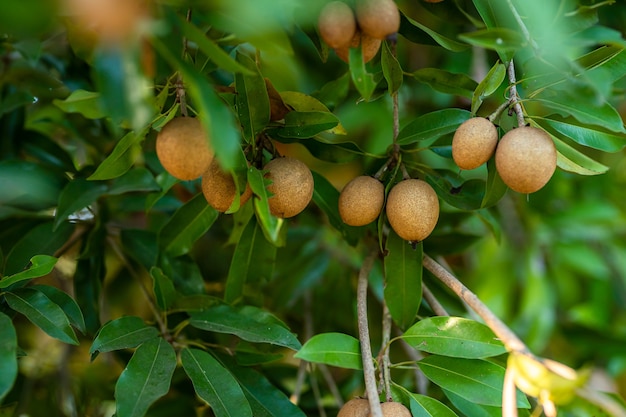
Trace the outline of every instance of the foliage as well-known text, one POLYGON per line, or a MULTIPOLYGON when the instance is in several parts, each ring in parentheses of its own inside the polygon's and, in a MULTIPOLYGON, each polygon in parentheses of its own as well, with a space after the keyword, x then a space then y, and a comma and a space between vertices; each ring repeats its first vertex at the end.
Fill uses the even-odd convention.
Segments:
MULTIPOLYGON (((625 5, 608 1, 447 0, 437 3, 397 0, 402 17, 399 34, 384 41, 377 58, 365 65, 354 47, 346 64, 318 38, 315 19, 324 2, 252 0, 216 1, 93 2, 91 14, 80 9, 81 0, 1 3, 0 7, 0 415, 93 416, 280 416, 333 415, 343 401, 363 393, 363 375, 355 303, 356 278, 366 256, 374 250, 380 254, 369 274, 369 323, 377 367, 383 370, 385 354, 391 358, 388 396, 404 403, 415 416, 501 416, 509 346, 430 271, 422 268, 422 254, 428 254, 457 272, 464 283, 536 353, 578 367, 586 366, 611 391, 626 396, 626 262, 626 206, 624 202, 626 130, 622 121, 626 68, 625 5), (494 115, 501 134, 517 126, 517 118, 503 107, 511 93, 511 59, 525 122, 549 132, 557 148, 559 168, 545 189, 526 197, 507 190, 491 161, 476 170, 458 171, 451 158, 451 139, 457 127, 470 117, 494 115), (384 216, 362 229, 344 225, 336 209, 340 188, 356 175, 382 173, 387 192, 403 176, 401 166, 433 187, 441 200, 439 223, 430 238, 410 246, 389 229, 384 216), (256 197, 222 215, 206 204, 199 181, 178 181, 162 169, 155 152, 155 135, 172 117, 188 113, 201 119, 220 164, 232 173, 240 189, 247 180, 256 197), (271 216, 262 164, 275 153, 301 158, 314 171, 313 203, 293 220, 271 216), (383 323, 387 312, 393 320, 393 338, 383 323), (442 317, 432 298, 451 315, 442 317)), ((606 411, 583 396, 559 407, 559 416, 603 415, 606 411)), ((529 415, 543 401, 516 390, 513 403, 520 415, 529 415)))

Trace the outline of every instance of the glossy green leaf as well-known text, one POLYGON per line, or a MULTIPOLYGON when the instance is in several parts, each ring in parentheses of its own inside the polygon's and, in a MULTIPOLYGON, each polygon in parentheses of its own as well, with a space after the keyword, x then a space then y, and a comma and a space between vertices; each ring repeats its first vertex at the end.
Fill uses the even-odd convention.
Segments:
POLYGON ((67 293, 55 287, 48 285, 34 285, 29 288, 31 288, 41 292, 61 308, 69 320, 71 325, 73 326, 83 333, 86 333, 86 327, 82 311, 74 299, 67 293))
POLYGON ((496 169, 495 162, 495 158, 491 158, 487 163, 487 169, 488 175, 485 187, 485 193, 481 204, 481 208, 488 208, 498 203, 505 194, 508 188, 501 179, 496 169))
POLYGON ((190 324, 199 329, 221 333, 233 334, 246 341, 257 343, 267 343, 286 347, 297 351, 301 346, 295 335, 283 326, 269 321, 266 316, 259 316, 255 317, 247 314, 242 314, 241 309, 236 309, 227 305, 220 305, 192 315, 190 319, 190 324))
POLYGON ((453 133, 458 127, 462 123, 470 117, 470 112, 460 109, 443 109, 422 115, 414 119, 401 129, 398 136, 398 144, 405 146, 428 140, 434 140, 446 134, 453 133))
POLYGON ((147 192, 160 190, 160 188, 151 172, 147 169, 143 167, 139 167, 129 171, 113 180, 110 185, 106 193, 108 195, 118 195, 130 192, 147 192))
POLYGON ((494 64, 485 77, 478 85, 473 92, 472 97, 471 113, 475 115, 482 104, 483 99, 491 95, 500 87, 506 76, 506 66, 499 61, 494 64))
POLYGON ((299 112, 301 111, 292 111, 287 113, 284 119, 284 126, 276 130, 277 134, 284 138, 310 138, 323 132, 328 131, 338 126, 339 122, 338 118, 333 114, 329 112, 317 111, 299 112))
MULTIPOLYGON (((431 355, 418 362, 419 367, 428 379, 442 388, 460 396, 468 401, 483 405, 501 407, 502 403, 502 391, 505 368, 494 363, 479 359, 468 359, 431 355)), ((517 405, 521 408, 529 408, 530 404, 522 393, 517 391, 517 405)))
MULTIPOLYGON (((346 72, 338 78, 330 81, 323 85, 319 91, 313 93, 317 99, 324 103, 324 105, 330 108, 334 108, 345 100, 348 94, 351 80, 349 72, 346 72)), ((281 97, 285 100, 283 93, 281 93, 281 97)))
POLYGON ((5 300, 12 309, 20 313, 46 333, 52 337, 69 344, 78 345, 78 340, 64 311, 55 303, 51 300, 42 292, 32 288, 20 288, 13 291, 5 293, 5 300))
POLYGON ((89 206, 108 191, 107 185, 100 182, 92 182, 82 178, 76 178, 67 184, 60 194, 58 204, 54 225, 55 229, 71 215, 89 206))
POLYGON ((270 180, 266 179, 261 171, 251 166, 248 171, 248 182, 253 192, 257 198, 254 198, 254 207, 257 218, 268 241, 274 245, 279 246, 281 242, 281 229, 284 223, 284 219, 273 216, 270 212, 267 200, 270 196, 266 187, 270 180))
POLYGON ((67 113, 79 113, 89 119, 100 119, 106 117, 107 113, 102 105, 100 93, 87 91, 81 89, 77 89, 71 93, 68 97, 62 100, 58 99, 54 99, 53 102, 57 107, 67 113))
POLYGON ((159 234, 159 241, 160 245, 166 252, 172 256, 180 256, 189 252, 196 241, 209 230, 217 218, 219 213, 208 204, 202 193, 199 193, 175 212, 163 226, 159 234))
POLYGON ((3 277, 0 281, 0 288, 5 288, 17 282, 28 280, 44 276, 48 274, 52 271, 58 260, 57 258, 46 255, 37 255, 31 258, 28 269, 25 270, 16 274, 3 277))
POLYGON ((437 44, 450 51, 459 52, 466 50, 469 46, 467 44, 454 40, 439 33, 435 30, 428 27, 427 25, 412 19, 401 13, 401 23, 399 32, 410 41, 423 44, 437 44))
POLYGON ((125 349, 134 348, 145 342, 158 336, 159 332, 155 327, 149 326, 140 318, 135 316, 124 316, 104 324, 97 334, 90 348, 91 360, 94 360, 99 353, 125 349))
MULTIPOLYGON (((455 408, 465 415, 470 415, 474 417, 502 417, 502 407, 488 406, 475 403, 447 390, 443 390, 445 395, 450 401, 455 408)), ((524 413, 520 413, 518 408, 518 417, 524 416, 524 413)))
POLYGON ((176 354, 173 347, 162 338, 152 338, 139 346, 118 379, 115 387, 116 417, 143 417, 152 404, 169 392, 170 385, 173 373, 176 367, 176 354))
POLYGON ((626 145, 626 134, 617 134, 605 131, 602 128, 585 125, 571 118, 551 118, 531 117, 535 122, 545 129, 562 135, 584 146, 589 147, 607 152, 616 152, 622 150, 626 145))
POLYGON ((410 407, 413 417, 458 417, 450 408, 434 398, 419 394, 412 394, 410 396, 410 407))
POLYGON ((315 363, 322 363, 333 366, 350 369, 362 370, 362 361, 359 341, 352 336, 340 333, 320 333, 309 339, 295 355, 296 358, 315 363))
POLYGON ((558 138, 553 138, 558 153, 557 156, 557 166, 561 169, 581 175, 596 175, 603 174, 610 168, 592 159, 558 138))
POLYGON ((17 352, 18 348, 17 341, 17 334, 10 317, 0 311, 0 402, 4 399, 14 385, 18 373, 17 352))
POLYGON ((611 45, 604 45, 588 53, 577 59, 576 63, 589 70, 589 73, 593 73, 597 69, 601 69, 606 80, 612 83, 622 78, 626 73, 626 51, 623 47, 611 45))
POLYGON ((507 57, 506 61, 508 62, 514 53, 516 51, 527 45, 526 41, 521 33, 507 28, 496 28, 492 29, 484 29, 469 33, 459 35, 460 39, 472 45, 496 51, 507 57))
POLYGON ((235 74, 236 105, 239 121, 243 129, 243 136, 249 142, 253 141, 257 134, 265 128, 270 119, 270 104, 266 84, 257 67, 254 61, 244 53, 237 52, 237 61, 253 75, 247 75, 240 73, 235 74))
POLYGON ((367 71, 366 66, 363 60, 361 45, 356 48, 349 48, 349 66, 352 80, 354 85, 364 101, 368 101, 371 97, 376 87, 376 83, 372 74, 367 71))
POLYGON ((140 143, 146 135, 146 131, 136 133, 131 131, 121 138, 109 156, 99 165, 94 173, 86 179, 91 180, 104 180, 116 178, 126 173, 133 165, 140 152, 140 143))
POLYGON ((273 275, 274 265, 276 258, 276 246, 269 243, 264 236, 262 228, 258 223, 255 217, 252 217, 243 232, 236 246, 231 262, 228 274, 225 291, 224 300, 228 303, 232 304, 241 300, 244 290, 244 286, 246 282, 270 281, 273 275))
POLYGON ((407 330, 402 337, 406 342, 418 350, 440 355, 471 359, 481 359, 506 353, 506 349, 502 343, 486 325, 472 320, 459 317, 430 317, 420 321, 407 330))
POLYGON ((453 206, 465 210, 473 210, 480 208, 484 197, 485 187, 485 181, 478 179, 471 179, 464 182, 457 186, 452 183, 453 178, 442 175, 427 175, 426 180, 433 187, 437 193, 444 201, 453 206))
POLYGON ((384 77, 387 82, 389 94, 392 95, 397 93, 401 86, 403 81, 403 71, 396 57, 392 52, 388 41, 383 43, 381 58, 381 63, 384 77))
POLYGON ((461 73, 453 73, 445 70, 434 68, 422 68, 412 73, 411 76, 420 82, 427 84, 435 90, 447 94, 452 94, 467 97, 471 97, 478 84, 472 79, 466 75, 461 73))
POLYGON ((176 301, 177 295, 174 285, 171 279, 165 275, 161 269, 153 266, 150 270, 150 275, 153 280, 153 289, 156 301, 160 309, 164 310, 168 310, 175 301, 176 301))
POLYGON ((195 390, 199 397, 208 403, 216 417, 240 417, 253 416, 249 403, 242 389, 231 373, 226 369, 209 353, 196 349, 186 349, 181 350, 181 358, 183 367, 193 384, 195 390))
POLYGON ((418 309, 421 303, 422 295, 422 265, 423 247, 421 242, 414 247, 398 236, 394 231, 390 231, 387 241, 386 250, 387 254, 384 259, 385 286, 384 291, 384 298, 393 319, 400 329, 405 329, 415 321, 418 309))

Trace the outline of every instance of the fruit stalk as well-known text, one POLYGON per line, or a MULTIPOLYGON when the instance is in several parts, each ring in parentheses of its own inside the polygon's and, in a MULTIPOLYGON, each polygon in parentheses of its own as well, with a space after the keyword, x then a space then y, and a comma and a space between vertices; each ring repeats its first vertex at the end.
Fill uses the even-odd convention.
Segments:
POLYGON ((520 103, 520 97, 517 90, 516 81, 515 68, 513 59, 510 60, 508 67, 508 74, 510 86, 510 99, 513 106, 513 109, 516 114, 519 128, 526 125, 524 118, 523 111, 522 107, 520 103))

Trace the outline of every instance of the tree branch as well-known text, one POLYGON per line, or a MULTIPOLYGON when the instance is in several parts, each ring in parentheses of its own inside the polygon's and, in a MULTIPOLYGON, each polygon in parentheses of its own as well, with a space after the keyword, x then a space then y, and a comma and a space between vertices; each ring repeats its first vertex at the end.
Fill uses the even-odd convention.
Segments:
POLYGON ((525 126, 526 122, 525 121, 522 107, 520 103, 520 97, 517 90, 514 61, 512 58, 508 66, 508 74, 510 86, 510 94, 509 101, 512 103, 514 112, 516 113, 518 125, 520 127, 525 126))

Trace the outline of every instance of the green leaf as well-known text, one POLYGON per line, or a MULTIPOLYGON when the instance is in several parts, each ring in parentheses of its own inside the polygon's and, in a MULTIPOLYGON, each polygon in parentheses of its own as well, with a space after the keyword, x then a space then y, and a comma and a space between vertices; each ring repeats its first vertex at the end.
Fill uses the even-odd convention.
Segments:
POLYGON ((554 142, 557 150, 557 166, 563 170, 581 175, 598 175, 607 172, 609 168, 585 155, 558 138, 553 137, 554 142))
POLYGON ((168 310, 173 304, 176 301, 177 295, 174 285, 171 279, 165 275, 161 269, 153 266, 150 270, 150 275, 153 280, 153 289, 156 301, 161 310, 168 310))
POLYGON ((111 183, 105 195, 118 195, 130 192, 142 192, 159 191, 160 187, 155 180, 151 172, 147 169, 143 167, 139 167, 125 173, 121 176, 114 179, 111 183))
MULTIPOLYGON (((280 93, 283 102, 297 112, 318 112, 331 113, 327 106, 316 98, 300 92, 294 91, 286 91, 280 93)), ((328 130, 329 133, 340 135, 345 135, 346 133, 345 128, 341 125, 337 119, 338 124, 334 127, 328 130)), ((348 85, 348 78, 346 73, 345 80, 348 85)))
POLYGON ((14 384, 17 377, 18 371, 17 352, 18 348, 16 331, 13 325, 11 318, 0 311, 0 403, 10 391, 14 384))
POLYGON ((505 55, 507 63, 516 51, 526 46, 526 42, 524 38, 519 32, 505 28, 495 28, 493 29, 484 29, 469 33, 459 35, 460 39, 472 45, 496 51, 501 55, 505 55))
POLYGON ((104 324, 97 334, 90 348, 90 353, 92 362, 96 358, 99 353, 131 348, 134 348, 149 340, 157 337, 159 333, 155 327, 147 326, 141 318, 134 316, 124 316, 104 324))
POLYGON ((482 202, 484 198, 485 186, 485 181, 478 179, 470 179, 455 187, 451 181, 455 179, 444 172, 440 172, 441 175, 427 175, 426 180, 435 190, 439 196, 447 203, 455 207, 465 210, 475 210, 481 207, 482 202))
POLYGON ((60 307, 66 315, 73 326, 83 333, 86 333, 86 326, 82 311, 74 299, 65 292, 55 287, 48 285, 34 285, 29 288, 31 288, 41 292, 46 295, 49 299, 60 307))
POLYGON ((466 97, 471 97, 478 84, 472 79, 466 75, 461 73, 453 73, 445 70, 434 68, 422 68, 412 73, 411 76, 420 82, 427 84, 435 90, 447 94, 453 94, 466 97))
POLYGON ((51 300, 42 292, 32 288, 21 288, 5 293, 5 299, 10 307, 23 315, 30 321, 50 336, 68 344, 78 345, 78 340, 64 311, 55 303, 51 300))
POLYGON ((192 315, 190 319, 190 324, 199 329, 221 333, 233 334, 247 341, 257 343, 267 343, 286 347, 293 350, 297 350, 302 346, 296 338, 288 329, 281 325, 267 321, 267 316, 258 316, 256 317, 243 314, 241 309, 236 309, 227 305, 220 305, 192 315))
POLYGON ((418 350, 440 355, 471 359, 481 359, 506 353, 506 349, 502 343, 486 325, 472 320, 458 317, 430 317, 420 321, 407 330, 402 337, 406 342, 418 350))
POLYGON ((284 119, 284 126, 276 130, 277 134, 284 138, 300 138, 298 139, 310 138, 323 132, 331 130, 339 125, 339 120, 335 115, 329 112, 319 111, 310 111, 306 112, 296 111, 292 111, 287 113, 284 119))
POLYGON ((0 195, 0 207, 12 207, 27 210, 38 211, 56 206, 59 194, 66 181, 51 169, 47 169, 43 165, 21 160, 12 159, 0 161, 0 182, 2 185, 2 192, 0 195))
POLYGON ((138 133, 130 132, 120 139, 111 153, 97 168, 95 172, 86 179, 90 180, 104 180, 116 178, 126 173, 131 168, 141 151, 139 143, 144 139, 147 132, 145 130, 138 133))
POLYGON ((270 120, 270 107, 269 98, 265 81, 261 75, 254 61, 245 54, 238 51, 236 56, 239 63, 247 69, 253 75, 247 75, 240 73, 235 73, 236 106, 240 123, 243 129, 243 136, 248 142, 252 142, 258 133, 264 129, 270 120))
POLYGON ((89 119, 100 119, 106 117, 107 113, 103 107, 101 101, 101 97, 100 93, 87 91, 81 89, 77 89, 71 93, 68 97, 63 100, 57 99, 53 99, 53 104, 66 113, 79 113, 89 119))
POLYGON ((268 281, 272 278, 277 249, 275 245, 269 244, 264 235, 261 227, 257 222, 255 217, 252 217, 243 232, 236 246, 231 262, 228 274, 225 291, 224 300, 228 303, 232 304, 240 300, 243 296, 244 284, 250 282, 268 281))
POLYGON ((143 417, 146 413, 150 406, 169 391, 172 376, 176 366, 176 354, 172 346, 162 338, 152 338, 139 346, 118 379, 115 387, 116 417, 143 417))
POLYGON ((390 313, 395 322, 401 329, 405 329, 415 321, 418 309, 421 303, 422 295, 422 265, 423 247, 421 242, 413 247, 391 230, 386 245, 387 254, 384 259, 385 284, 384 297, 390 313))
POLYGON ((473 92, 472 97, 471 113, 475 115, 482 104, 483 99, 491 95, 500 87, 506 76, 506 69, 505 65, 498 61, 494 65, 490 70, 482 81, 478 85, 473 92))
POLYGON ((253 192, 257 198, 254 198, 254 207, 257 218, 268 241, 274 245, 279 246, 281 235, 281 229, 284 223, 284 219, 273 216, 270 211, 267 200, 270 196, 266 187, 270 180, 265 179, 262 172, 254 167, 248 168, 248 182, 253 192))
MULTIPOLYGON (((444 135, 455 132, 458 126, 470 117, 470 112, 460 109, 444 109, 422 115, 413 120, 401 129, 398 136, 398 144, 405 146, 424 141, 435 140, 444 135)), ((420 144, 422 147, 428 145, 420 144)))
POLYGON ((159 234, 159 242, 161 247, 170 255, 175 257, 183 255, 189 252, 196 241, 209 230, 217 218, 219 213, 208 204, 202 193, 199 193, 177 210, 163 226, 159 234))
POLYGON ((434 398, 427 396, 413 393, 409 395, 410 401, 410 407, 413 417, 457 417, 457 415, 448 407, 434 398))
POLYGON ((249 403, 237 381, 230 372, 226 369, 209 353, 196 349, 186 349, 181 350, 181 358, 183 367, 193 384, 195 390, 199 397, 208 403, 216 417, 240 417, 253 416, 249 403))
POLYGON ((403 71, 397 59, 393 54, 391 50, 388 42, 383 42, 383 45, 381 59, 383 74, 387 82, 389 94, 392 95, 397 93, 401 86, 403 81, 403 71))
POLYGON ((376 87, 376 83, 372 74, 368 73, 363 58, 361 44, 356 48, 349 48, 349 66, 352 80, 354 85, 364 101, 368 101, 371 97, 376 87))
POLYGON ((304 360, 315 363, 322 363, 333 366, 350 369, 362 370, 362 361, 359 341, 352 336, 340 333, 322 333, 314 336, 305 343, 300 350, 296 353, 295 358, 304 360))
POLYGON ((460 52, 467 49, 468 45, 454 40, 441 34, 427 26, 408 17, 401 13, 401 23, 399 33, 412 42, 424 44, 437 44, 450 51, 455 52, 460 52), (425 33, 428 36, 424 36, 425 33))
POLYGON ((496 169, 495 162, 495 158, 491 158, 487 163, 487 169, 488 175, 485 187, 485 193, 481 203, 481 208, 488 208, 498 203, 505 194, 508 188, 501 179, 496 169))
POLYGON ((555 132, 568 138, 584 146, 589 147, 607 152, 617 152, 623 149, 626 145, 626 135, 610 133, 599 127, 585 125, 572 118, 553 118, 531 117, 535 122, 543 128, 552 132, 555 132))
POLYGON ((0 288, 5 288, 17 282, 28 280, 44 276, 48 274, 52 271, 58 260, 57 258, 46 255, 37 255, 32 257, 30 261, 29 268, 17 274, 6 276, 0 280, 0 288))
POLYGON ((67 184, 60 194, 54 224, 54 230, 71 215, 89 206, 108 191, 107 185, 99 182, 98 183, 89 181, 83 178, 76 178, 67 184))
POLYGON ((156 265, 159 253, 157 234, 152 231, 140 229, 132 229, 126 228, 121 230, 120 234, 120 238, 125 252, 142 265, 145 269, 149 271, 156 265))
MULTIPOLYGON (((468 359, 431 355, 419 361, 418 365, 427 378, 445 390, 452 392, 469 401, 477 404, 500 407, 502 406, 502 391, 505 369, 494 363, 479 359, 468 359)), ((517 391, 517 406, 521 408, 530 408, 528 401, 524 395, 517 391)))

